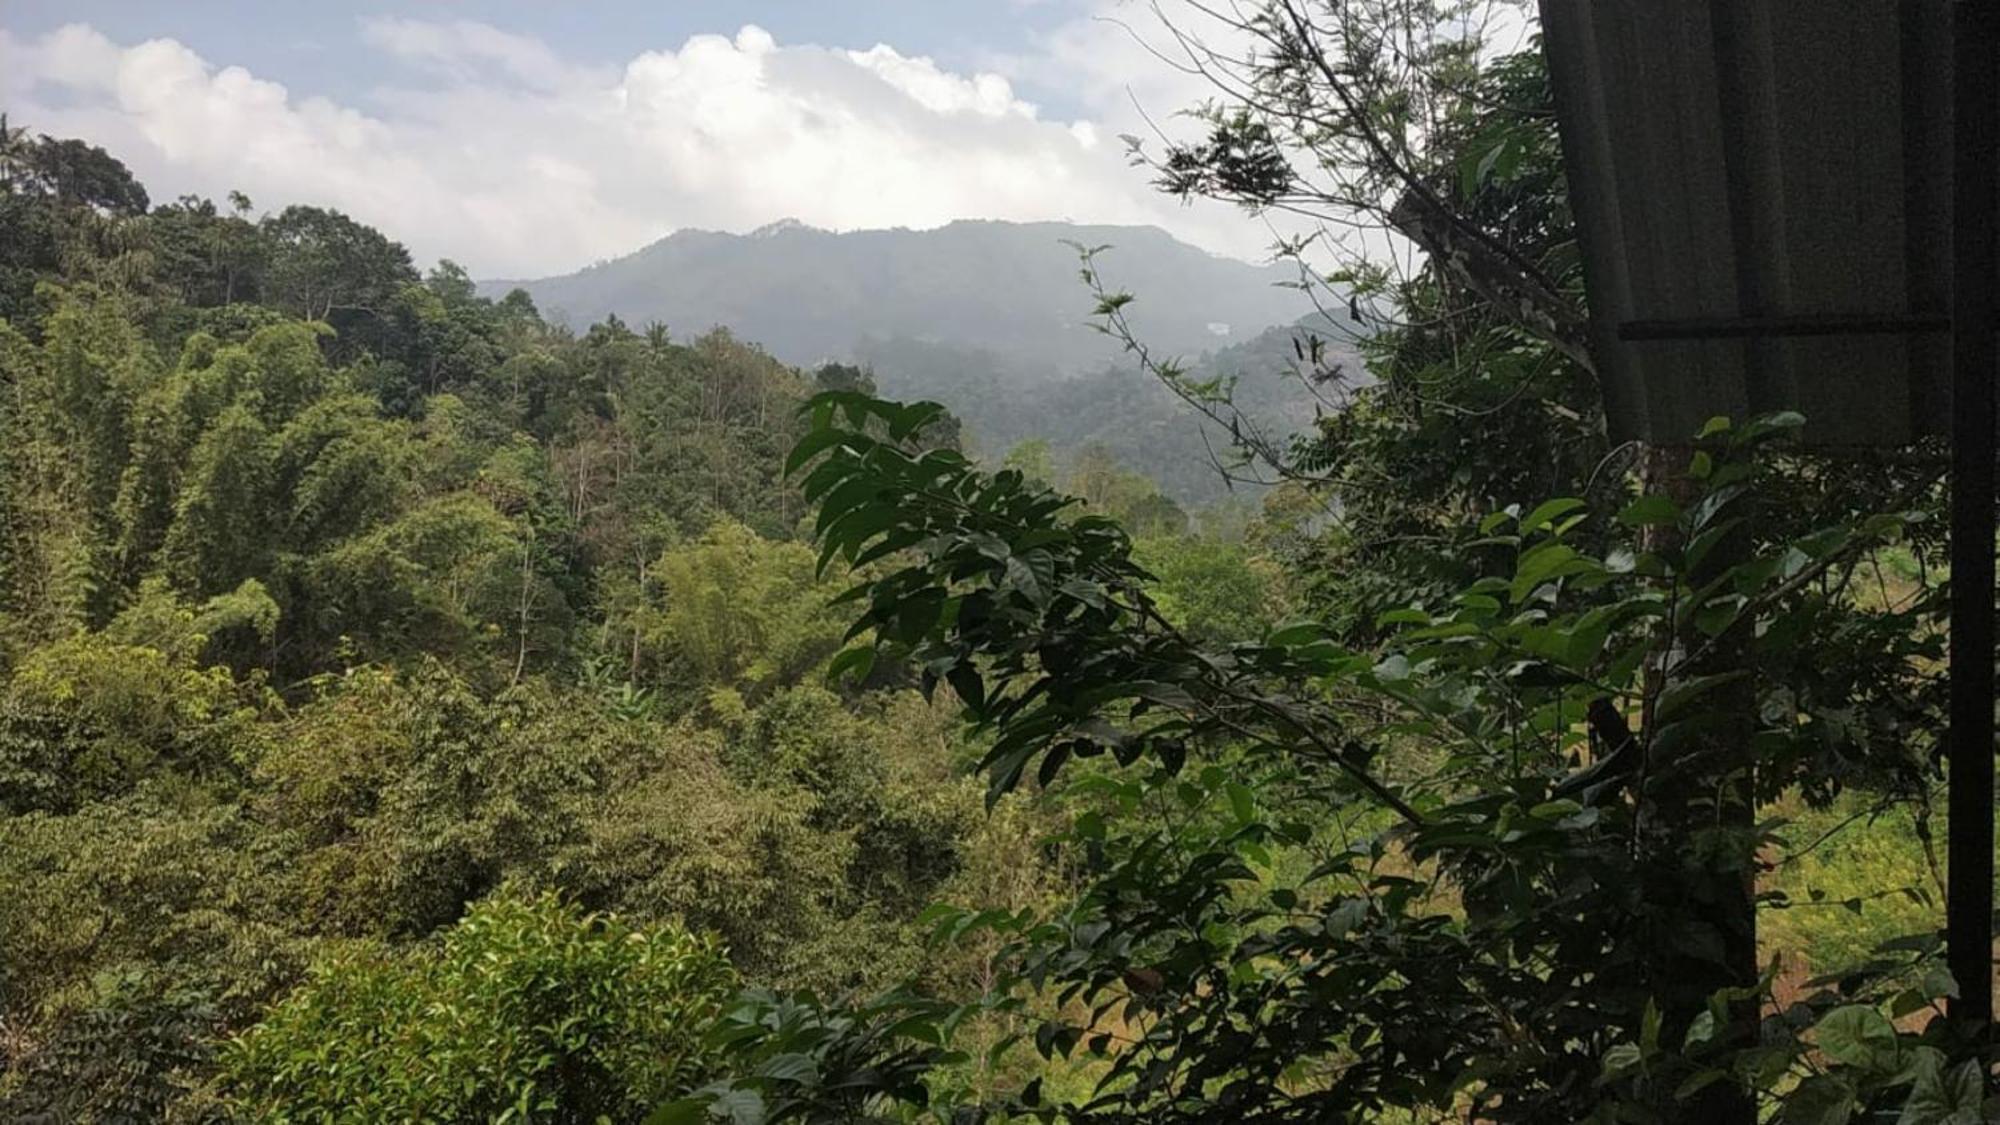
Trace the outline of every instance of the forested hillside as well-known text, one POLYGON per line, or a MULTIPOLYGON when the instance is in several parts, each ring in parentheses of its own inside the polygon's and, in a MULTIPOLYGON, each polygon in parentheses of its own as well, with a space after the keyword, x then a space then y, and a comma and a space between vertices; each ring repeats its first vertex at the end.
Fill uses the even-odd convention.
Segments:
MULTIPOLYGON (((1011 802, 987 814, 952 713, 893 668, 837 691, 819 675, 848 625, 827 603, 845 580, 817 574, 806 507, 782 467, 815 389, 868 387, 858 369, 794 370, 720 328, 689 339, 608 319, 579 333, 548 324, 520 291, 487 300, 451 262, 420 272, 400 244, 333 211, 187 198, 155 206, 116 158, 90 145, 10 130, 0 170, 0 902, 0 1116, 105 1121, 342 1103, 365 1118, 485 1119, 517 1096, 580 1098, 623 1120, 705 1071, 643 1058, 659 1028, 699 1026, 738 982, 845 992, 917 977, 957 990, 979 978, 979 953, 926 953, 916 915, 941 897, 1018 907, 1041 901, 1062 877, 1021 861, 1047 828, 1043 814, 1011 802), (508 970, 554 987, 615 979, 626 992, 578 1015, 589 1074, 559 1077, 530 1048, 545 1012, 514 1012, 492 979, 465 977, 452 958, 559 948, 606 940, 599 967, 531 959, 508 970), (481 1025, 425 1023, 420 1042, 371 1038, 435 1003, 485 1008, 481 1025), (298 1073, 301 1053, 330 1040, 358 1052, 347 1075, 298 1073), (664 977, 624 964, 619 926, 658 944, 664 977), (485 1054, 494 1035, 529 1035, 505 1064, 485 1054)), ((1160 544, 1197 629, 1256 630, 1276 592, 1241 568, 1242 547, 1160 544)), ((1146 480, 1099 457, 1077 483, 1106 509, 1176 537, 1188 518, 1146 480)), ((954 445, 958 425, 946 417, 926 441, 954 445)))
MULTIPOLYGON (((901 338, 863 341, 855 352, 887 396, 940 401, 963 420, 968 441, 978 452, 1001 457, 1024 443, 1041 443, 1054 464, 1073 468, 1085 459, 1107 455, 1156 481, 1165 493, 1189 508, 1233 501, 1254 505, 1265 499, 1261 484, 1280 480, 1265 467, 1240 465, 1228 417, 1204 415, 1126 355, 1093 371, 1050 378, 1024 375, 999 354, 901 338)), ((1189 382, 1230 386, 1232 411, 1280 444, 1315 431, 1321 417, 1341 411, 1355 390, 1372 382, 1355 342, 1366 329, 1343 315, 1333 324, 1316 315, 1298 324, 1268 328, 1250 340, 1187 358, 1189 382), (1308 360, 1299 349, 1302 337, 1320 340, 1322 352, 1308 360)), ((1080 286, 1074 296, 1088 299, 1080 286)))
MULTIPOLYGON (((842 362, 869 368, 884 394, 941 401, 963 420, 969 446, 997 458, 1024 440, 1043 440, 1066 470, 1085 454, 1106 452, 1151 477, 1181 504, 1206 504, 1226 495, 1207 450, 1229 446, 1229 436, 1184 408, 1091 321, 1088 296, 1078 280, 1079 249, 1102 248, 1101 268, 1117 283, 1144 285, 1145 299, 1131 315, 1151 348, 1198 363, 1205 376, 1243 377, 1243 404, 1261 423, 1288 435, 1310 429, 1316 404, 1340 401, 1348 387, 1310 385, 1288 376, 1295 322, 1313 312, 1294 265, 1257 266, 1204 253, 1155 228, 961 221, 933 230, 828 232, 783 221, 745 236, 685 230, 625 257, 566 276, 523 282, 481 282, 481 291, 497 298, 518 284, 553 319, 580 324, 614 314, 634 323, 658 321, 681 333, 723 325, 794 364, 842 362)), ((1359 325, 1319 326, 1352 380, 1362 373, 1352 341, 1359 325)))
MULTIPOLYGON (((721 330, 685 340, 608 321, 577 334, 547 325, 522 293, 488 301, 449 263, 421 274, 395 241, 332 212, 297 206, 269 216, 193 198, 150 208, 143 188, 100 149, 8 132, 0 213, 0 776, 0 1101, 7 1117, 131 1121, 214 1103, 223 1046, 307 974, 426 974, 407 949, 485 900, 525 933, 589 931, 578 910, 615 910, 665 944, 707 933, 708 976, 837 989, 922 972, 948 982, 973 971, 963 958, 925 956, 911 919, 944 892, 1024 905, 1042 884, 1009 859, 1036 831, 1024 811, 988 818, 959 772, 950 719, 888 673, 864 690, 828 691, 816 674, 844 630, 798 531, 804 507, 780 471, 813 380, 721 330)), ((614 1117, 673 1091, 638 1062, 607 1064, 614 1117)), ((447 1116, 484 1116, 519 1075, 492 1075, 447 1116)), ((655 1026, 661 1011, 590 1012, 594 1036, 655 1026)), ((240 1094, 277 1080, 248 1046, 235 1054, 240 1094)), ((656 987, 620 969, 637 1005, 656 987)))

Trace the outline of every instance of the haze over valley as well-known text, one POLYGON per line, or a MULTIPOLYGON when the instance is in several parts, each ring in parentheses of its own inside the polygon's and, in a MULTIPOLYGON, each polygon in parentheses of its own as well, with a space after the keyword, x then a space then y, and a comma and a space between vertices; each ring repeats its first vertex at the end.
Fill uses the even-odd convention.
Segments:
MULTIPOLYGON (((1243 400, 1258 421, 1283 434, 1310 426, 1314 406, 1345 393, 1338 385, 1316 392, 1285 372, 1297 321, 1332 342, 1327 362, 1343 364, 1351 380, 1364 377, 1346 342, 1355 326, 1317 316, 1294 264, 1258 265, 1205 252, 1153 227, 960 220, 935 229, 828 232, 783 219, 744 235, 688 229, 632 253, 564 276, 482 281, 479 291, 494 298, 520 287, 551 320, 582 326, 613 315, 636 327, 659 322, 681 337, 722 327, 791 364, 851 363, 870 369, 882 391, 904 398, 937 398, 964 420, 972 447, 996 458, 1023 440, 1046 439, 1061 458, 1095 446, 1157 479, 1177 499, 1194 504, 1219 498, 1227 486, 1204 451, 1202 418, 1141 370, 1093 316, 1096 299, 1080 277, 1080 249, 1091 249, 1103 286, 1135 295, 1125 312, 1137 337, 1158 357, 1184 357, 1202 376, 1244 374, 1243 400)), ((1227 433, 1209 432, 1209 441, 1226 447, 1227 433)))

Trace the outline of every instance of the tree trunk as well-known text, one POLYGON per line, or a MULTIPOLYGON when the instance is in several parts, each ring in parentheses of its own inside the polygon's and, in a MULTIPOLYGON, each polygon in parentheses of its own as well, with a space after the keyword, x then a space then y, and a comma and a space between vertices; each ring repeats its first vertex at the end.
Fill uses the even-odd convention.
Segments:
POLYGON ((523 545, 520 592, 518 610, 518 638, 517 657, 510 683, 510 687, 518 684, 524 672, 529 643, 529 629, 533 607, 532 586, 532 566, 535 537, 532 519, 527 521, 527 535, 523 545))

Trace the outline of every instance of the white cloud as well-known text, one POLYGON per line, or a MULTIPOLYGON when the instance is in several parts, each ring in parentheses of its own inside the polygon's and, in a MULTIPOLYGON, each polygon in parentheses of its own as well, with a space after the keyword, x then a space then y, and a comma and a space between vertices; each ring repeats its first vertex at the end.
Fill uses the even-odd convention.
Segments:
POLYGON ((1037 109, 1031 104, 1015 99, 1009 82, 997 74, 985 73, 966 78, 943 71, 928 57, 905 57, 886 44, 879 44, 865 52, 847 51, 848 57, 927 109, 938 114, 970 112, 989 117, 1002 117, 1012 113, 1030 119, 1037 117, 1037 109))
MULTIPOLYGON (((1029 51, 985 56, 980 62, 1027 89, 1063 89, 1095 135, 1138 137, 1149 154, 1157 158, 1169 144, 1198 138, 1208 126, 1185 112, 1210 101, 1229 106, 1247 93, 1242 80, 1253 60, 1268 54, 1269 44, 1239 25, 1244 9, 1176 0, 1088 0, 1086 11, 1038 36, 1029 51)), ((1365 215, 1354 222, 1322 222, 1276 209, 1255 217, 1205 201, 1196 201, 1175 231, 1204 246, 1255 258, 1276 242, 1310 238, 1305 259, 1323 272, 1363 259, 1409 271, 1418 253, 1402 236, 1380 229, 1365 215)), ((1532 29, 1527 0, 1491 0, 1480 7, 1482 32, 1492 44, 1518 49, 1532 29)))
MULTIPOLYGON (((999 72, 958 73, 882 44, 862 52, 781 43, 755 25, 637 54, 619 68, 579 67, 540 42, 477 23, 378 18, 363 23, 363 41, 429 81, 377 92, 366 109, 293 95, 275 81, 206 60, 173 39, 121 45, 80 24, 29 41, 0 35, 0 103, 37 131, 90 138, 128 161, 157 197, 243 189, 264 209, 302 201, 338 207, 406 242, 421 260, 451 256, 483 276, 560 272, 626 252, 681 226, 746 231, 785 215, 833 229, 938 225, 961 217, 1157 223, 1213 250, 1255 256, 1270 238, 1257 224, 1220 208, 1189 209, 1158 195, 1109 138, 1128 129, 1099 115, 1118 68, 1159 65, 1143 52, 1094 57, 1078 120, 1049 120, 999 72)), ((1045 66, 1080 63, 1091 45, 1083 39, 1059 44, 1045 66)))
MULTIPOLYGON (((1185 112, 1211 100, 1230 100, 1214 79, 1225 71, 1200 53, 1209 50, 1226 59, 1241 59, 1253 53, 1258 44, 1223 17, 1235 9, 1169 0, 1090 0, 1081 13, 1034 37, 1030 50, 988 54, 980 63, 1028 89, 1060 90, 1081 116, 1071 127, 1080 142, 1126 157, 1125 137, 1137 137, 1150 157, 1159 158, 1170 143, 1199 139, 1208 127, 1185 112), (1206 62, 1214 73, 1201 74, 1196 61, 1206 62)), ((1308 233, 1308 224, 1275 212, 1258 218, 1210 201, 1196 199, 1163 224, 1190 241, 1221 252, 1261 260, 1274 242, 1308 233)), ((1142 170, 1127 170, 1135 180, 1146 178, 1142 170)))
POLYGON ((546 45, 533 38, 512 34, 484 24, 463 20, 446 23, 389 17, 375 17, 362 20, 365 41, 409 62, 425 66, 453 79, 469 81, 479 76, 484 65, 496 68, 499 73, 537 89, 558 90, 579 81, 595 79, 589 70, 570 66, 546 45))

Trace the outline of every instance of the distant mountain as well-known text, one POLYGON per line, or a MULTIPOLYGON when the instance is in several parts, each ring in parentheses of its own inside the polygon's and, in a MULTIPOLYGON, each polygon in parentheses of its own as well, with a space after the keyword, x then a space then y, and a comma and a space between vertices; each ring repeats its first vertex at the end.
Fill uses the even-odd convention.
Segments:
MULTIPOLYGON (((1148 474, 1170 497, 1193 507, 1224 498, 1231 489, 1211 458, 1228 458, 1232 444, 1226 428, 1205 420, 1152 376, 1127 362, 1048 380, 1024 388, 996 354, 904 339, 864 342, 856 358, 874 372, 881 391, 892 398, 928 397, 946 403, 963 421, 974 452, 996 458, 1019 443, 1037 438, 1048 442, 1060 465, 1091 446, 1108 451, 1123 465, 1148 474)), ((1316 315, 1296 324, 1270 328, 1244 342, 1187 360, 1191 380, 1235 379, 1233 402, 1261 431, 1277 439, 1310 430, 1318 413, 1338 407, 1351 391, 1373 381, 1352 349, 1343 344, 1352 325, 1332 326, 1316 315), (1309 333, 1324 340, 1321 371, 1334 377, 1308 387, 1293 342, 1309 333)))
POLYGON ((1226 451, 1229 437, 1198 417, 1092 326, 1092 296, 1080 278, 1076 244, 1105 247, 1096 264, 1106 287, 1135 295, 1125 311, 1134 331, 1157 355, 1183 357, 1199 375, 1240 376, 1239 401, 1260 424, 1286 434, 1305 427, 1337 389, 1310 390, 1288 373, 1294 327, 1310 309, 1291 266, 1260 266, 1209 254, 1153 227, 962 221, 924 232, 901 229, 832 233, 785 219, 744 236, 693 230, 676 233, 630 255, 554 279, 481 282, 481 291, 494 296, 525 288, 545 315, 581 328, 613 313, 635 327, 657 321, 682 338, 722 326, 789 363, 807 367, 834 360, 868 366, 886 395, 940 400, 964 420, 974 449, 996 457, 1020 441, 1041 437, 1063 463, 1088 446, 1103 447, 1184 503, 1198 504, 1223 497, 1226 485, 1210 464, 1209 448, 1226 451))
POLYGON ((1166 351, 1192 354, 1252 339, 1267 327, 1291 322, 1306 311, 1302 294, 1281 284, 1296 279, 1296 271, 1210 255, 1154 227, 963 221, 930 230, 893 229, 833 233, 785 219, 746 235, 682 230, 632 254, 558 278, 481 282, 481 291, 497 296, 518 285, 544 312, 580 327, 614 313, 635 326, 659 320, 680 336, 723 325, 789 363, 809 365, 832 359, 852 360, 862 340, 906 339, 990 352, 1023 375, 1074 374, 1114 359, 1116 349, 1090 326, 1091 297, 1078 276, 1078 255, 1066 242, 1110 247, 1098 260, 1106 283, 1136 294, 1129 318, 1150 344, 1166 351))

